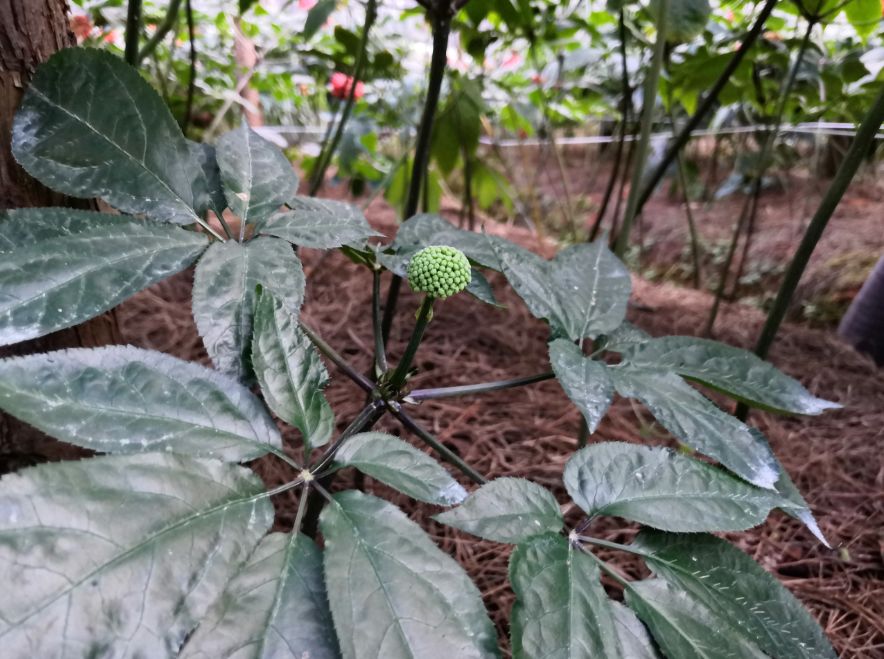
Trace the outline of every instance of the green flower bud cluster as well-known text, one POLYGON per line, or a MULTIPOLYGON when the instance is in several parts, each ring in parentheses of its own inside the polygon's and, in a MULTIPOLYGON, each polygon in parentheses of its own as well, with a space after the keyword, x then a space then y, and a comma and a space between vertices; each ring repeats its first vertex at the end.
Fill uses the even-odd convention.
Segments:
POLYGON ((465 289, 471 280, 471 269, 468 259, 460 250, 446 246, 430 246, 419 251, 411 259, 407 273, 411 288, 417 292, 423 292, 436 298, 443 299, 451 296, 465 289))

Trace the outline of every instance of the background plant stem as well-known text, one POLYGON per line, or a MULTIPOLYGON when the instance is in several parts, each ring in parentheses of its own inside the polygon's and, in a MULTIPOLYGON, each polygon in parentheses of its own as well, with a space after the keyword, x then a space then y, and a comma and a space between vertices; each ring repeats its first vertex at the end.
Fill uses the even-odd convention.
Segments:
POLYGON ((432 311, 435 298, 427 294, 423 300, 417 314, 416 322, 411 336, 404 353, 396 367, 390 379, 390 389, 394 392, 398 391, 405 382, 412 362, 420 344, 427 326, 432 318, 432 311))
POLYGON ((137 66, 144 58, 151 54, 173 28, 177 20, 178 14, 180 8, 181 0, 170 0, 165 18, 162 24, 157 27, 156 31, 147 42, 143 48, 138 52, 136 60, 133 64, 137 66))
POLYGON ((142 5, 142 0, 129 0, 127 10, 127 18, 125 36, 125 44, 124 57, 125 61, 131 65, 137 65, 142 5))

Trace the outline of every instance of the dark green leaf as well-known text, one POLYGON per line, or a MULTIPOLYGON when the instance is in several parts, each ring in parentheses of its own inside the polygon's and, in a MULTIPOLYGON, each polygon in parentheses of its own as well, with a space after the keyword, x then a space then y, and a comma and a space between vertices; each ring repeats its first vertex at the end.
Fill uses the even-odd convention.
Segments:
POLYGON ((502 239, 487 236, 471 231, 459 229, 438 215, 432 214, 419 214, 403 222, 392 246, 398 251, 414 252, 427 246, 442 245, 458 248, 472 261, 482 266, 496 270, 500 269, 499 261, 489 243, 502 242, 502 239))
POLYGON ((335 455, 335 461, 342 466, 355 467, 360 471, 413 498, 427 503, 448 506, 460 503, 467 497, 467 493, 435 459, 397 437, 381 432, 368 432, 355 435, 348 440, 335 455))
POLYGON ((144 214, 154 219, 180 224, 196 223, 191 185, 193 175, 190 151, 178 125, 161 99, 136 70, 109 53, 93 48, 72 48, 58 52, 39 68, 27 90, 13 125, 12 149, 17 160, 30 174, 51 188, 75 197, 101 197, 113 206, 127 213, 144 214))
POLYGON ((500 267, 515 291, 524 301, 533 315, 548 320, 554 329, 574 341, 608 332, 620 326, 624 318, 632 282, 627 269, 609 250, 604 239, 591 244, 574 245, 563 250, 551 261, 546 261, 533 253, 509 243, 492 243, 492 247, 500 261, 500 267))
POLYGON ((707 609, 700 604, 662 580, 653 579, 632 583, 625 591, 626 602, 638 615, 648 627, 666 656, 681 659, 769 659, 752 641, 733 632, 725 622, 718 619, 707 609))
POLYGON ((113 307, 138 291, 183 269, 195 261, 207 246, 207 239, 201 234, 114 215, 60 208, 29 208, 0 213, 0 346, 38 337, 80 323, 113 307))
POLYGON ((880 23, 882 19, 882 11, 884 11, 884 6, 877 0, 849 0, 844 6, 844 12, 848 20, 860 36, 866 38, 873 33, 880 23))
POLYGON ((600 347, 606 350, 621 353, 637 344, 641 344, 651 339, 650 335, 645 332, 628 321, 624 321, 619 327, 604 335, 603 339, 603 343, 600 347))
POLYGON ((645 530, 637 537, 634 544, 655 574, 706 607, 721 625, 729 625, 734 632, 757 644, 759 648, 772 657, 810 659, 835 658, 835 652, 817 623, 796 598, 774 578, 746 554, 724 540, 708 535, 675 535, 645 530))
POLYGON ((279 433, 261 403, 244 387, 213 370, 160 353, 128 346, 112 346, 94 349, 71 349, 0 360, 0 408, 58 439, 101 452, 126 453, 161 450, 233 461, 241 461, 258 457, 281 445, 279 433))
POLYGON ((222 135, 217 144, 216 156, 228 205, 244 222, 261 222, 275 212, 292 197, 298 187, 298 178, 289 162, 281 151, 246 125, 222 135))
POLYGON ((779 466, 767 443, 742 422, 721 410, 699 392, 673 373, 639 369, 631 364, 608 369, 619 395, 640 400, 651 412, 659 423, 683 443, 717 460, 739 476, 761 487, 772 488, 779 477, 779 466))
POLYGON ((752 486, 719 469, 668 449, 616 442, 594 444, 582 449, 569 459, 564 472, 564 483, 569 494, 576 504, 589 515, 612 515, 639 522, 658 529, 683 532, 742 530, 761 524, 771 510, 782 502, 776 493, 752 486))
MULTIPOLYGON (((690 41, 702 34, 711 14, 711 7, 708 0, 670 0, 665 22, 666 28, 665 32, 667 41, 674 42, 685 42, 690 41)), ((650 7, 654 17, 658 15, 659 0, 654 0, 650 7)))
POLYGON ((621 646, 622 658, 627 659, 660 659, 660 655, 655 646, 645 626, 630 609, 617 602, 610 601, 615 624, 615 631, 621 646))
POLYGON ((471 280, 465 291, 482 302, 493 306, 502 307, 498 302, 491 286, 487 279, 481 271, 475 268, 471 268, 471 280))
POLYGON ((278 237, 300 246, 322 249, 336 248, 345 245, 360 247, 364 245, 369 237, 381 235, 370 227, 361 211, 351 204, 336 201, 303 197, 296 197, 287 201, 292 211, 276 213, 260 226, 260 232, 278 237))
POLYGON ((326 22, 335 9, 337 0, 318 0, 320 1, 309 10, 302 37, 305 41, 309 41, 326 22))
POLYGON ((312 540, 303 535, 273 533, 264 538, 246 563, 232 579, 187 643, 179 656, 183 659, 216 659, 220 657, 236 657, 242 659, 305 659, 336 659, 340 655, 323 582, 322 555, 312 540))
POLYGON ((587 357, 577 345, 566 339, 557 339, 549 344, 550 362, 556 377, 566 394, 581 411, 586 421, 589 433, 594 433, 613 400, 614 388, 606 365, 587 357))
POLYGON ((194 165, 192 186, 195 209, 200 216, 208 210, 212 210, 219 217, 227 205, 221 179, 220 171, 216 158, 215 148, 209 145, 198 143, 188 140, 188 145, 194 165))
POLYGON ((305 280, 300 262, 289 244, 279 239, 265 236, 256 238, 243 244, 233 241, 212 244, 197 265, 193 290, 193 315, 209 355, 218 369, 242 379, 248 376, 251 370, 247 357, 251 342, 256 287, 260 285, 280 300, 286 310, 296 318, 303 300, 305 280))
POLYGON ((216 461, 158 453, 147 453, 47 464, 4 477, 0 483, 0 589, 16 596, 0 600, 0 629, 5 657, 111 656, 165 657, 175 653, 273 522, 273 508, 259 478, 248 469, 216 461))
POLYGON ((557 534, 545 534, 518 545, 510 558, 509 575, 516 598, 511 617, 511 634, 514 659, 533 659, 541 657, 560 659, 596 658, 603 659, 639 659, 622 651, 617 633, 612 605, 601 584, 599 570, 594 560, 569 543, 567 539, 557 534))
POLYGON ((344 659, 420 659, 432 657, 470 659, 499 656, 494 628, 485 611, 479 592, 456 561, 438 548, 417 524, 410 520, 395 506, 373 496, 353 490, 334 494, 334 501, 323 510, 320 521, 325 542, 324 561, 327 592, 344 659))
POLYGON ((492 541, 515 544, 536 535, 562 530, 563 520, 556 498, 545 488, 526 479, 503 477, 487 483, 471 494, 460 506, 436 515, 433 519, 439 522, 492 541))
POLYGON ((840 405, 813 396, 796 380, 788 376, 750 352, 714 341, 686 336, 673 336, 647 340, 626 350, 622 359, 642 370, 674 371, 687 378, 698 382, 748 404, 771 411, 801 414, 818 414, 828 409, 840 408, 840 405))
POLYGON ((278 299, 268 292, 262 292, 256 303, 252 344, 252 360, 254 371, 266 403, 280 419, 300 429, 307 447, 316 448, 327 443, 335 429, 334 414, 322 391, 328 380, 328 374, 314 346, 298 326, 295 317, 278 299))

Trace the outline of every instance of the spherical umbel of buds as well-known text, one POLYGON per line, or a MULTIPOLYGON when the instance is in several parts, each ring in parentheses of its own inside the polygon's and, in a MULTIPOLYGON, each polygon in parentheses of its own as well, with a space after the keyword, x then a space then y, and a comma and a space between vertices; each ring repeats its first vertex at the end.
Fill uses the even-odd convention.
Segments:
POLYGON ((449 297, 465 289, 471 281, 471 268, 467 257, 458 249, 446 246, 430 246, 419 251, 411 259, 407 273, 410 286, 415 292, 422 292, 435 298, 442 299, 449 297))

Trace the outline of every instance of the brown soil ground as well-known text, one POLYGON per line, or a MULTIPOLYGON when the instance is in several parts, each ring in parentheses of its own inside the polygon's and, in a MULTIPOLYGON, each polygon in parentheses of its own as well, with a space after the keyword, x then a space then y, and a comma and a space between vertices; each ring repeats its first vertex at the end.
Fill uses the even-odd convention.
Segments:
MULTIPOLYGON (((884 420, 884 381, 879 370, 827 332, 795 326, 785 326, 775 346, 772 361, 805 384, 814 394, 843 403, 845 409, 816 418, 787 418, 755 413, 751 419, 765 431, 778 455, 807 498, 834 550, 826 550, 796 521, 776 513, 761 527, 730 538, 779 578, 812 610, 844 658, 884 657, 884 470, 880 457, 884 420)), ((574 450, 579 415, 553 381, 473 398, 427 402, 412 411, 415 417, 486 477, 524 476, 551 488, 562 501, 567 501, 561 482, 562 466, 574 450)), ((506 310, 492 309, 463 294, 440 304, 416 361, 420 371, 415 386, 442 386, 480 382, 547 371, 546 326, 532 317, 499 277, 491 279, 506 310)), ((325 256, 305 249, 302 255, 309 277, 304 319, 360 369, 368 369, 371 346, 368 273, 334 252, 325 256)), ((120 308, 120 319, 127 341, 187 358, 207 361, 189 314, 190 274, 184 274, 151 288, 120 308)), ((477 540, 429 521, 433 507, 413 504, 367 478, 366 488, 396 501, 462 563, 479 587, 506 647, 508 613, 513 597, 506 578, 509 547, 477 540)), ((654 335, 697 333, 711 301, 706 293, 636 279, 632 320, 654 335)), ((619 399, 591 440, 668 442, 644 412, 619 399)), ((718 326, 720 339, 747 348, 757 334, 763 315, 747 306, 725 305, 718 326)), ((328 394, 342 429, 362 406, 364 394, 335 372, 328 394)), ((406 292, 392 336, 391 356, 401 353, 418 302, 406 292)), ((636 529, 615 519, 592 527, 592 535, 628 543, 636 529)), ((395 231, 391 210, 377 202, 368 211, 373 224, 389 235, 395 231)), ((258 462, 257 469, 271 485, 292 477, 276 461, 258 462)), ((551 250, 526 231, 496 227, 512 239, 547 253, 551 250)), ((286 495, 276 500, 280 529, 291 523, 296 498, 286 495)), ((601 552, 630 576, 643 576, 642 568, 627 556, 601 552)), ((407 438, 396 423, 385 419, 379 426, 407 438)), ((335 489, 351 485, 350 475, 336 480, 335 489)), ((580 517, 573 511, 567 520, 574 525, 580 517)))

